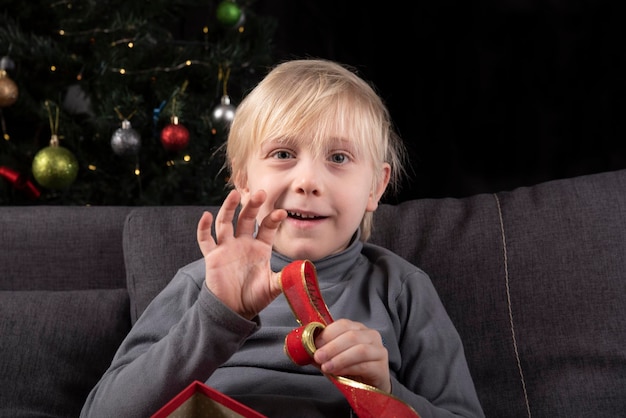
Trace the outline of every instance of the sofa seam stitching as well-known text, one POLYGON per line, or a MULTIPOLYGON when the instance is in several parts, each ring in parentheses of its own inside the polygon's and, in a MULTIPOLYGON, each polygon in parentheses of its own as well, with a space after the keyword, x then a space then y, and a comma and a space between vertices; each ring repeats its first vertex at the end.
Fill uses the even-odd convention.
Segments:
POLYGON ((508 314, 513 346, 518 370, 520 376, 524 397, 525 404, 528 417, 532 417, 523 369, 521 363, 515 330, 512 308, 509 273, 508 266, 508 256, 505 232, 501 205, 497 193, 493 193, 498 213, 503 251, 504 275, 507 300, 508 314))

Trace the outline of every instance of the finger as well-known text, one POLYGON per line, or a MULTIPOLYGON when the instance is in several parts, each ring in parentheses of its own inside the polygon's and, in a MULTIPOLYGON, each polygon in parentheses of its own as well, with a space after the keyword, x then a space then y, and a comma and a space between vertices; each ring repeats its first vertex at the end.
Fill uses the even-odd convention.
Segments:
POLYGON ((257 235, 257 239, 261 241, 271 245, 273 242, 275 234, 282 221, 287 217, 287 212, 281 209, 279 210, 274 210, 264 219, 259 227, 257 235))
POLYGON ((215 220, 215 230, 217 242, 223 242, 230 237, 233 237, 234 232, 233 221, 236 211, 240 201, 240 195, 238 191, 232 190, 226 197, 219 210, 215 220))
POLYGON ((315 360, 321 364, 331 361, 337 367, 346 367, 360 361, 369 361, 374 360, 373 355, 385 354, 377 350, 371 351, 373 349, 379 348, 385 351, 379 331, 367 328, 363 324, 345 319, 340 319, 328 325, 317 337, 315 341, 317 349, 315 356, 315 360))
POLYGON ((336 341, 345 340, 349 334, 354 334, 348 337, 360 342, 352 343, 342 346, 335 354, 329 354, 323 350, 317 350, 314 357, 323 373, 333 374, 352 378, 361 382, 369 384, 385 391, 390 391, 388 356, 386 348, 378 341, 377 332, 373 330, 350 331, 341 335, 336 339, 329 343, 325 348, 332 346, 336 341), (374 343, 369 342, 373 337, 374 343))
POLYGON ((344 318, 340 318, 327 325, 325 329, 317 336, 315 341, 318 348, 322 347, 328 343, 335 340, 340 336, 351 331, 356 331, 369 329, 361 323, 344 318))
MULTIPOLYGON (((342 374, 363 375, 365 370, 363 368, 369 363, 381 362, 384 357, 383 347, 365 343, 358 343, 351 345, 331 356, 325 361, 321 363, 322 371, 326 372, 342 374)), ((321 357, 325 357, 322 353, 321 357)))
POLYGON ((385 392, 391 392, 391 383, 389 375, 388 363, 377 359, 370 361, 362 361, 342 366, 333 359, 331 362, 323 364, 320 368, 323 373, 341 376, 373 386, 385 392))
POLYGON ((272 297, 276 297, 282 293, 282 287, 280 279, 280 272, 272 272, 271 274, 270 287, 270 295, 272 295, 272 297))
POLYGON ((197 241, 202 254, 205 256, 213 249, 215 248, 216 244, 211 234, 211 227, 213 220, 213 216, 209 211, 205 211, 202 215, 199 221, 197 229, 197 241))
POLYGON ((236 236, 251 236, 254 234, 256 227, 256 219, 259 211, 266 198, 266 194, 262 189, 253 193, 250 197, 249 201, 242 207, 237 220, 237 225, 236 236))

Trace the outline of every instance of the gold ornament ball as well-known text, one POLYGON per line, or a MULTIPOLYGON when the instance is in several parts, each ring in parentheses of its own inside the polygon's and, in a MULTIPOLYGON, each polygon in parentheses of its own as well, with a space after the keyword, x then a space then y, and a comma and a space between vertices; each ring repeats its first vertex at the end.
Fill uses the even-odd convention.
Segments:
POLYGON ((0 107, 6 107, 10 106, 15 103, 18 97, 18 88, 15 82, 5 75, 0 74, 0 107))
POLYGON ((32 165, 32 172, 35 179, 40 185, 49 189, 62 189, 66 188, 73 183, 77 176, 78 172, 78 162, 74 154, 64 147, 52 145, 42 149, 35 155, 32 165))

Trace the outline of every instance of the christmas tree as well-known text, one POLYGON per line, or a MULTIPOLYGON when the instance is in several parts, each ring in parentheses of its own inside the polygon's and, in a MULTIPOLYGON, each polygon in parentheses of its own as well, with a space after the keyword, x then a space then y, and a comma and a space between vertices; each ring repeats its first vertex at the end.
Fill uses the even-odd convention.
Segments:
POLYGON ((0 141, 0 205, 60 204, 71 205, 153 205, 220 204, 226 192, 226 174, 223 169, 223 143, 238 101, 263 75, 272 62, 272 38, 276 23, 272 18, 255 15, 254 3, 231 0, 90 0, 82 1, 62 0, 57 2, 4 0, 0 12, 0 119, 3 137, 0 141))

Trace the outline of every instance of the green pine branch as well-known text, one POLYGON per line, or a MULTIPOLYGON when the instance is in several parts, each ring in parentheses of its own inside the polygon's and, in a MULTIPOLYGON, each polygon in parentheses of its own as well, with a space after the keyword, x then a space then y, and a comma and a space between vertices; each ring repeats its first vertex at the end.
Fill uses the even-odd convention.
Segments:
POLYGON ((38 204, 115 205, 217 204, 224 198, 226 181, 221 150, 226 131, 212 120, 212 111, 220 102, 226 70, 228 75, 228 93, 235 106, 272 64, 272 38, 277 22, 255 14, 253 2, 238 3, 245 16, 243 31, 220 24, 215 14, 218 3, 204 0, 132 2, 116 0, 62 1, 52 3, 44 1, 28 2, 5 0, 0 8, 0 56, 7 56, 15 65, 6 72, 19 88, 19 98, 13 105, 0 109, 9 140, 0 141, 0 165, 17 171, 33 182, 32 161, 37 152, 49 145, 52 132, 44 102, 54 103, 59 109, 59 142, 75 155, 79 163, 79 175, 66 190, 50 190, 37 185, 42 194, 34 200, 7 180, 0 178, 0 205, 38 204), (141 136, 141 148, 136 156, 120 157, 111 148, 111 137, 126 116, 141 136), (161 129, 170 122, 174 114, 190 132, 189 144, 183 151, 171 152, 165 149, 159 138, 161 129))

